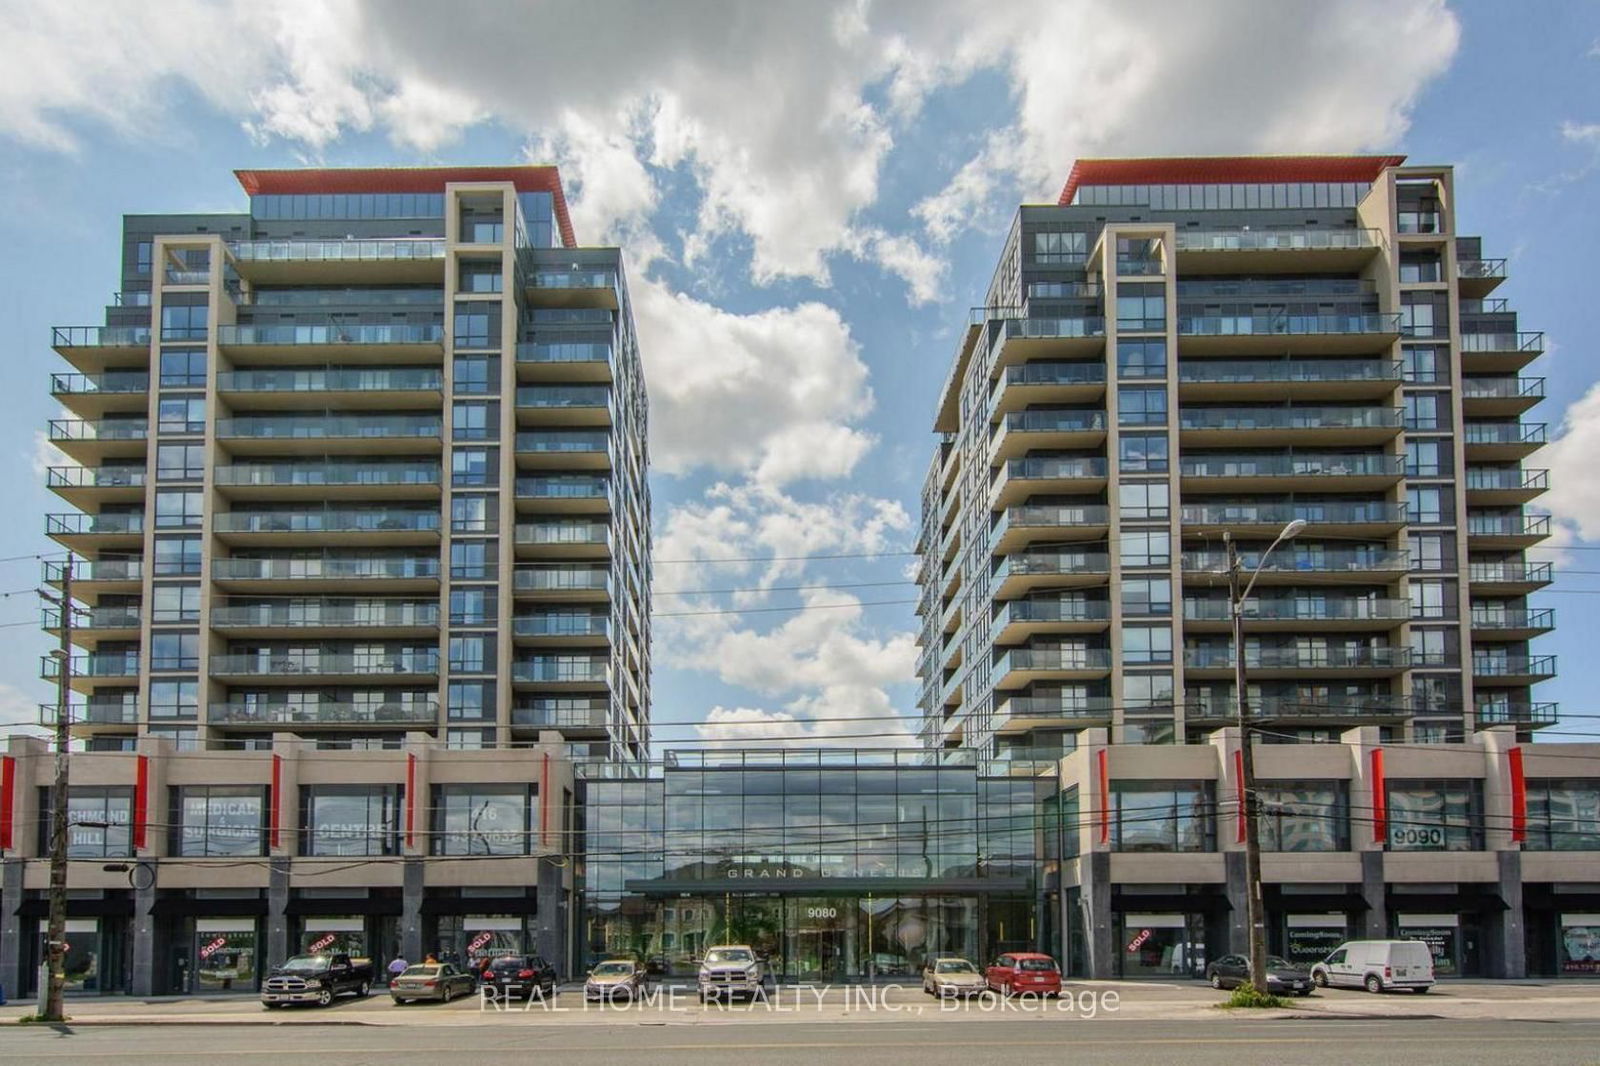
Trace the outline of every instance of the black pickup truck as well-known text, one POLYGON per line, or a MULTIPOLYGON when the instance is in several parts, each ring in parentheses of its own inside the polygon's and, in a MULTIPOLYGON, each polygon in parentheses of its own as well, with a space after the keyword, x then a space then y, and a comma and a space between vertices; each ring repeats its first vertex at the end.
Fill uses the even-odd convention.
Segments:
POLYGON ((265 1008, 276 1008, 285 1004, 311 1003, 326 1007, 339 995, 349 993, 365 998, 372 984, 372 969, 370 963, 356 963, 346 954, 308 954, 293 956, 269 973, 262 986, 261 1000, 265 1008))

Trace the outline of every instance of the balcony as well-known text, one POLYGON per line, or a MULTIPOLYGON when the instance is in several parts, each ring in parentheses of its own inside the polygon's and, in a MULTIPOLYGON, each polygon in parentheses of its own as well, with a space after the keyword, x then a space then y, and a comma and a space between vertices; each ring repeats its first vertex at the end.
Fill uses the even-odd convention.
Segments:
POLYGON ((565 270, 542 268, 530 271, 526 276, 526 292, 530 305, 540 307, 583 308, 601 308, 616 310, 619 306, 617 274, 613 271, 600 269, 577 269, 565 270))
POLYGON ((520 477, 515 480, 514 490, 519 510, 528 512, 586 514, 604 515, 610 512, 613 506, 609 478, 581 475, 567 475, 547 477, 520 477))
POLYGON ((1263 407, 1181 407, 1178 420, 1183 447, 1208 446, 1260 447, 1317 445, 1366 446, 1383 444, 1399 436, 1404 422, 1401 409, 1382 407, 1265 406, 1263 407))
POLYGON ((94 420, 70 419, 53 419, 48 422, 48 440, 73 460, 83 465, 97 466, 109 459, 145 458, 149 430, 147 418, 94 420))
POLYGON ((1185 534, 1229 531, 1239 534, 1267 537, 1275 536, 1289 521, 1306 521, 1317 535, 1363 536, 1387 534, 1399 529, 1407 523, 1405 504, 1372 501, 1363 502, 1305 501, 1285 503, 1225 503, 1184 505, 1180 509, 1180 520, 1185 534))
POLYGON ((125 370, 97 374, 59 373, 51 374, 51 394, 62 406, 76 414, 92 420, 111 412, 145 414, 148 406, 149 374, 143 371, 125 370))
MULTIPOLYGON (((1389 598, 1304 596, 1253 597, 1244 603, 1244 623, 1248 632, 1291 631, 1312 626, 1319 631, 1390 630, 1411 619, 1411 607, 1408 600, 1389 598)), ((1230 603, 1222 598, 1201 599, 1184 598, 1183 613, 1187 630, 1225 630, 1231 626, 1230 603)))
POLYGON ((610 642, 612 631, 610 618, 602 614, 548 613, 513 617, 512 632, 514 640, 525 643, 547 645, 591 645, 610 642))
MULTIPOLYGON (((1329 673, 1337 674, 1340 678, 1393 676, 1401 673, 1411 665, 1410 649, 1390 646, 1322 646, 1312 645, 1254 646, 1246 643, 1246 667, 1252 680, 1299 677, 1329 673)), ((1230 646, 1187 647, 1183 653, 1186 677, 1220 679, 1231 679, 1234 675, 1234 656, 1230 646)))
POLYGON ((1110 650, 1099 648, 1013 648, 998 657, 992 672, 997 692, 1015 691, 1037 682, 1100 680, 1110 675, 1112 658, 1110 650))
POLYGON ((988 323, 988 335, 991 339, 992 365, 1003 367, 1053 358, 1093 356, 1105 351, 1105 318, 1098 316, 1072 317, 995 319, 988 323))
POLYGON ((1457 284, 1460 295, 1464 298, 1480 299, 1489 295, 1507 276, 1507 260, 1503 258, 1485 259, 1458 259, 1456 265, 1457 284))
POLYGON ((1544 333, 1533 331, 1489 333, 1461 333, 1460 338, 1461 368, 1468 373, 1517 373, 1544 352, 1544 333))
POLYGON ((1550 535, 1550 516, 1537 514, 1481 514, 1469 512, 1466 525, 1470 551, 1499 549, 1520 550, 1535 546, 1550 535))
POLYGON ((579 341, 535 341, 516 344, 515 353, 519 381, 610 383, 613 379, 612 362, 615 354, 611 342, 579 341))
POLYGON ((607 524, 576 521, 551 521, 516 525, 515 544, 518 557, 549 559, 583 558, 590 559, 606 559, 611 553, 611 530, 607 524))
POLYGON ((551 729, 567 731, 584 730, 607 730, 607 708, 604 703, 597 702, 589 706, 566 706, 580 701, 547 701, 561 706, 513 706, 511 712, 511 725, 513 729, 551 729))
MULTIPOLYGON (((1376 584, 1397 580, 1409 572, 1410 564, 1407 551, 1370 549, 1295 551, 1292 544, 1279 548, 1263 561, 1259 551, 1240 551, 1241 563, 1248 573, 1259 570, 1258 584, 1265 586, 1288 584, 1304 585, 1343 583, 1376 584)), ((1203 575, 1216 581, 1226 578, 1227 557, 1223 550, 1184 551, 1181 562, 1186 581, 1203 575)))
POLYGON ((1513 725, 1524 728, 1539 728, 1556 724, 1558 720, 1558 705, 1551 702, 1528 703, 1495 700, 1475 707, 1476 728, 1481 729, 1499 725, 1513 725))
POLYGON ((1543 400, 1545 393, 1545 379, 1541 377, 1528 378, 1514 377, 1468 377, 1462 380, 1463 414, 1468 417, 1517 417, 1543 400))
POLYGON ((348 591, 352 584, 381 586, 383 592, 429 592, 438 590, 440 567, 438 555, 345 557, 220 558, 212 561, 212 577, 219 587, 229 591, 260 592, 280 589, 297 593, 348 591))
POLYGON ((518 425, 534 425, 602 427, 611 426, 613 419, 610 387, 602 385, 533 385, 518 387, 516 391, 516 408, 518 425))
POLYGON ((518 432, 515 437, 516 461, 519 468, 534 469, 563 469, 606 470, 612 466, 610 439, 608 432, 591 430, 539 431, 518 432))
POLYGON ((1106 438, 1104 411, 1077 411, 1032 410, 1009 413, 991 433, 993 460, 1005 460, 1018 458, 1033 450, 1097 449, 1106 438))
POLYGON ((263 240, 229 242, 234 267, 241 277, 259 284, 357 284, 422 282, 444 282, 445 241, 437 238, 411 238, 407 239, 263 240))
POLYGON ((233 454, 373 454, 387 452, 437 451, 441 446, 441 419, 436 415, 373 415, 361 416, 304 415, 252 416, 217 419, 216 436, 233 454))
POLYGON ((1556 660, 1554 656, 1497 655, 1474 654, 1472 658, 1472 673, 1474 685, 1509 685, 1516 686, 1529 685, 1553 678, 1556 674, 1556 660))
MULTIPOLYGON (((72 736, 79 736, 125 732, 126 728, 137 724, 137 706, 132 702, 96 703, 93 697, 86 703, 70 705, 69 710, 69 723, 72 736)), ((39 704, 39 726, 53 730, 57 724, 58 704, 39 704)))
POLYGON ((1312 399, 1319 400, 1388 400, 1403 381, 1401 364, 1397 361, 1370 359, 1185 359, 1178 364, 1179 395, 1183 401, 1312 399))
POLYGON ((1481 467, 1468 467, 1464 481, 1468 505, 1521 505, 1530 502, 1548 489, 1548 471, 1540 469, 1481 467))
MULTIPOLYGON (((1419 708, 1413 699, 1400 695, 1376 694, 1343 696, 1336 699, 1306 699, 1293 695, 1269 695, 1252 700, 1250 706, 1251 718, 1256 724, 1271 723, 1346 726, 1353 724, 1399 723, 1410 719, 1419 708)), ((1188 723, 1225 724, 1236 719, 1236 708, 1232 699, 1186 701, 1185 716, 1188 723)))
POLYGON ((217 394, 237 397, 232 403, 262 410, 318 408, 383 410, 436 404, 443 387, 442 373, 439 369, 418 367, 390 368, 329 368, 309 369, 269 369, 222 371, 217 374, 217 394))
POLYGON ((1464 453, 1468 462, 1522 460, 1546 444, 1546 425, 1542 423, 1524 423, 1513 421, 1509 422, 1465 422, 1463 434, 1464 453))
POLYGON ((511 675, 514 684, 578 686, 589 687, 610 685, 610 669, 606 659, 566 656, 541 656, 530 659, 513 661, 511 675))
POLYGON ((438 630, 439 606, 436 601, 307 599, 274 602, 269 604, 230 605, 215 607, 210 612, 210 625, 215 631, 246 635, 290 630, 298 637, 334 637, 431 636, 438 630))
POLYGON ((46 515, 46 535, 74 552, 96 552, 102 550, 136 550, 143 546, 144 518, 142 513, 54 513, 46 515))
POLYGON ((46 470, 47 487, 71 505, 83 509, 95 508, 107 503, 130 503, 143 502, 146 473, 143 467, 108 467, 52 466, 46 470))
POLYGON ((1522 561, 1488 563, 1474 562, 1468 565, 1468 579, 1471 592, 1476 595, 1526 595, 1549 585, 1553 579, 1551 563, 1531 563, 1522 561))
POLYGON ((1109 531, 1109 514, 1107 506, 1095 504, 1082 506, 1020 505, 1007 508, 991 526, 989 552, 1010 556, 1036 541, 1088 541, 1105 539, 1109 531))
POLYGON ((995 613, 990 629, 991 642, 1000 645, 1018 644, 1040 634, 1062 634, 1099 632, 1108 629, 1110 614, 1109 603, 1105 600, 1066 597, 1014 600, 1003 603, 995 613))
POLYGON ((1004 735, 1024 733, 1032 730, 1065 728, 1074 729, 1111 725, 1114 714, 1114 702, 1110 697, 1092 696, 1048 696, 1010 695, 996 701, 994 721, 994 732, 1004 735))
POLYGON ((1039 404, 1091 403, 1101 399, 1105 392, 1106 373, 1104 363, 1097 361, 1072 363, 1038 362, 1005 366, 991 392, 989 405, 991 417, 1014 412, 1039 404))
POLYGON ((1323 355, 1386 354, 1401 334, 1399 313, 1296 314, 1274 313, 1215 315, 1185 313, 1181 308, 1178 318, 1179 348, 1180 355, 1303 354, 1323 355))
POLYGON ((1100 458, 1057 458, 1027 457, 1008 460, 997 472, 992 482, 989 503, 991 510, 999 510, 1023 502, 1034 494, 1068 495, 1097 494, 1105 489, 1107 482, 1107 460, 1100 458))
POLYGON ((1180 230, 1175 233, 1175 251, 1179 271, 1184 275, 1357 272, 1383 248, 1382 233, 1375 229, 1319 230, 1257 230, 1244 229, 1180 230))
POLYGON ((438 510, 318 510, 300 511, 239 511, 220 513, 213 516, 213 530, 225 543, 243 546, 319 546, 325 541, 342 545, 423 544, 437 543, 440 527, 438 510))
MULTIPOLYGON (((84 638, 88 643, 104 639, 136 639, 141 624, 140 607, 136 606, 98 606, 77 608, 73 615, 73 630, 75 638, 84 638)), ((46 608, 42 613, 42 629, 59 637, 60 627, 60 608, 46 608)))
POLYGON ((346 363, 374 362, 391 363, 439 362, 443 358, 444 329, 441 324, 388 324, 280 325, 221 325, 216 330, 218 344, 236 367, 245 364, 316 360, 346 363))
POLYGON ((333 496, 345 498, 412 499, 438 499, 442 469, 437 462, 319 462, 311 461, 225 465, 213 468, 214 483, 221 494, 229 499, 252 500, 321 500, 333 496))
POLYGON ((610 598, 612 585, 609 571, 601 568, 552 566, 533 569, 517 569, 513 575, 513 593, 520 598, 565 601, 602 602, 610 598))
MULTIPOLYGON (((95 596, 106 594, 131 594, 141 592, 145 568, 141 559, 113 559, 91 560, 78 559, 73 563, 72 580, 76 595, 95 596)), ((44 563, 43 575, 46 583, 59 589, 63 579, 66 563, 47 559, 44 563)))
POLYGON ((225 654, 212 656, 209 661, 209 674, 212 678, 267 683, 300 684, 311 678, 321 683, 370 683, 374 679, 408 682, 436 678, 439 672, 438 652, 355 653, 311 652, 284 653, 264 651, 256 654, 225 654))
POLYGON ((1092 587, 1108 584, 1110 569, 1109 555, 1104 552, 1064 552, 1036 551, 1007 555, 992 575, 991 587, 997 600, 1013 600, 1044 588, 1092 587))
POLYGON ((234 727, 268 727, 291 726, 296 729, 321 726, 349 727, 354 726, 435 726, 438 720, 437 704, 390 703, 323 703, 313 704, 213 703, 208 706, 207 724, 234 727))
MULTIPOLYGON (((124 686, 139 678, 139 657, 137 653, 93 653, 70 656, 70 686, 72 691, 90 693, 103 686, 124 686)), ((52 682, 59 682, 61 670, 61 660, 51 655, 41 656, 41 679, 52 682)))
POLYGON ((1185 492, 1264 492, 1315 491, 1327 487, 1327 478, 1337 478, 1340 490, 1372 492, 1382 491, 1399 483, 1405 475, 1405 456, 1385 454, 1318 453, 1295 453, 1289 454, 1185 454, 1180 461, 1181 488, 1185 492))
POLYGON ((77 370, 94 375, 114 368, 137 368, 144 371, 150 364, 150 350, 152 331, 148 325, 134 326, 94 326, 54 327, 52 331, 52 348, 77 370))
POLYGON ((1552 631, 1555 625, 1553 609, 1529 609, 1504 607, 1483 603, 1474 603, 1471 610, 1470 622, 1473 641, 1525 641, 1552 631))

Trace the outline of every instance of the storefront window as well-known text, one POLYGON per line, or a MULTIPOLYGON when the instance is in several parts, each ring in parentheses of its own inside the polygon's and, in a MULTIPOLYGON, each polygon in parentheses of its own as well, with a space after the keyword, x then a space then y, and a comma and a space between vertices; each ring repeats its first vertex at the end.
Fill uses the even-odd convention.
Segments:
POLYGON ((1348 938, 1348 922, 1343 914, 1291 915, 1285 917, 1285 945, 1284 956, 1289 962, 1308 967, 1326 957, 1348 938))
POLYGON ((1529 850, 1552 851, 1600 851, 1600 781, 1584 780, 1529 780, 1527 784, 1528 833, 1525 847, 1529 850))
POLYGON ((441 917, 439 932, 441 958, 475 971, 481 969, 485 961, 502 955, 527 953, 530 945, 525 918, 517 915, 480 915, 441 917))
POLYGON ((1460 939, 1459 917, 1454 914, 1402 914, 1397 917, 1398 934, 1401 939, 1421 941, 1428 944, 1432 956, 1436 976, 1457 976, 1460 972, 1460 939))
POLYGON ((1203 971, 1205 960, 1204 920, 1200 915, 1136 913, 1122 915, 1120 933, 1121 947, 1120 964, 1122 977, 1144 977, 1181 975, 1194 976, 1203 971))
POLYGON ((1582 914, 1562 913, 1560 917, 1560 935, 1558 949, 1560 972, 1565 975, 1600 976, 1600 914, 1582 914))
MULTIPOLYGON (((69 789, 67 818, 68 859, 93 859, 131 856, 132 787, 112 786, 108 787, 74 786, 69 789)), ((39 791, 40 829, 39 854, 48 854, 50 850, 50 835, 53 830, 52 789, 43 787, 39 791)))
POLYGON ((186 857, 215 856, 257 856, 265 854, 266 788, 251 786, 188 786, 174 789, 174 822, 177 828, 176 854, 186 857))
POLYGON ((432 853, 438 855, 515 855, 529 853, 530 815, 537 786, 525 785, 498 788, 469 785, 449 785, 436 787, 434 809, 435 821, 432 853))
POLYGON ((371 954, 366 933, 366 922, 361 916, 344 916, 340 917, 306 917, 303 922, 300 950, 305 953, 322 953, 347 954, 354 960, 370 960, 371 954))
POLYGON ((318 856, 367 855, 390 855, 399 853, 399 834, 400 786, 318 786, 303 789, 302 814, 305 821, 303 854, 318 856))
POLYGON ((197 974, 200 991, 246 991, 254 988, 256 977, 256 923, 254 919, 198 919, 196 923, 196 956, 198 960, 197 974))
POLYGON ((1115 820, 1114 849, 1119 851, 1200 852, 1215 850, 1211 782, 1115 782, 1112 787, 1112 804, 1115 820))
POLYGON ((1481 782, 1474 780, 1451 781, 1390 781, 1387 791, 1388 850, 1396 851, 1470 851, 1483 849, 1481 782))
POLYGON ((1288 852, 1324 852, 1349 850, 1349 822, 1344 781, 1297 786, 1274 784, 1257 785, 1259 808, 1258 825, 1262 850, 1288 852))

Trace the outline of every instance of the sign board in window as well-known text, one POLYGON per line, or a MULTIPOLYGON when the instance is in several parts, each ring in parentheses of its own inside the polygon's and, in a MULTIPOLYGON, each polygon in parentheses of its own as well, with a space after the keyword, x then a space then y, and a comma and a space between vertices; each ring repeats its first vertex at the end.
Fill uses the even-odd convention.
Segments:
POLYGON ((1560 916, 1559 964, 1562 974, 1583 975, 1600 975, 1600 914, 1575 914, 1565 913, 1560 916))

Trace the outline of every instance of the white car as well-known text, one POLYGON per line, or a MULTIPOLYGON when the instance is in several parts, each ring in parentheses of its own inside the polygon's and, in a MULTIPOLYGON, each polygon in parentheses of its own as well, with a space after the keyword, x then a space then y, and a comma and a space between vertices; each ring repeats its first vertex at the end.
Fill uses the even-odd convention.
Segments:
POLYGON ((1425 994, 1435 983, 1433 960, 1429 945, 1420 941, 1391 940, 1348 941, 1310 968, 1313 982, 1320 987, 1364 988, 1372 994, 1402 988, 1425 994))
POLYGON ((923 972, 923 989, 925 993, 945 998, 966 997, 983 993, 987 988, 984 974, 971 962, 962 958, 944 957, 927 960, 923 972))
POLYGON ((708 948, 699 966, 697 988, 700 1001, 715 1000, 727 1002, 737 995, 752 998, 763 992, 767 977, 764 965, 752 947, 745 945, 721 945, 708 948))

